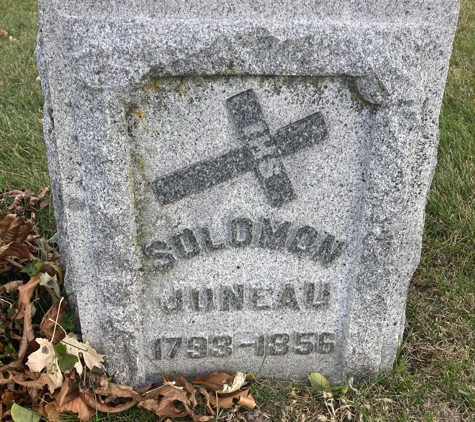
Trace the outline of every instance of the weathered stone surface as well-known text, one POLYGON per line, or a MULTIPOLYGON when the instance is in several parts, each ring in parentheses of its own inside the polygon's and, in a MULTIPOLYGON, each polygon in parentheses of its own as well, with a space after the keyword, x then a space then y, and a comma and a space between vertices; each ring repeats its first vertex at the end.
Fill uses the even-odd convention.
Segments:
POLYGON ((252 371, 262 376, 302 379, 311 371, 324 372, 333 383, 391 369, 403 332, 407 285, 419 261, 426 198, 436 160, 439 112, 459 5, 455 0, 400 2, 381 0, 345 2, 321 1, 114 1, 61 2, 40 0, 41 14, 37 56, 45 97, 45 130, 62 256, 67 269, 67 289, 80 320, 82 335, 107 356, 110 371, 119 381, 139 384, 157 378, 159 368, 167 372, 203 373, 215 370, 252 371))

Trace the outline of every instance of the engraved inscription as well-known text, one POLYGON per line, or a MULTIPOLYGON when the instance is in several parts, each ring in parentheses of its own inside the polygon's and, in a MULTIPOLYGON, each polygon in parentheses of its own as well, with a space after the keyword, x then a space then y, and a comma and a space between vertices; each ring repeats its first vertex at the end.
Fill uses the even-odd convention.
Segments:
POLYGON ((216 311, 230 312, 247 310, 258 311, 276 310, 283 311, 295 311, 308 310, 319 311, 325 309, 329 306, 331 297, 331 285, 327 283, 306 282, 302 283, 282 283, 269 282, 262 285, 247 285, 241 284, 223 285, 215 287, 187 288, 182 287, 178 288, 172 287, 170 291, 164 291, 158 300, 161 310, 167 314, 189 311, 202 313, 216 311))
POLYGON ((208 357, 219 358, 227 358, 242 350, 256 356, 282 356, 292 353, 300 355, 319 354, 332 354, 336 348, 336 337, 335 333, 324 332, 320 333, 312 332, 297 332, 287 333, 274 333, 260 334, 250 339, 239 339, 227 334, 212 336, 193 336, 188 338, 180 337, 162 337, 156 340, 154 345, 155 355, 155 360, 172 360, 180 356, 186 357, 190 359, 200 359, 208 357))
POLYGON ((328 266, 340 256, 344 250, 346 245, 345 241, 337 240, 334 235, 325 232, 321 233, 315 228, 309 225, 301 225, 286 221, 272 221, 268 218, 262 218, 256 221, 245 217, 231 218, 224 230, 228 234, 225 241, 216 242, 208 227, 199 227, 195 229, 186 228, 181 232, 170 237, 166 242, 162 240, 154 240, 144 248, 145 254, 154 260, 155 268, 160 271, 167 271, 173 268, 179 260, 193 258, 203 253, 208 253, 228 248, 258 247, 266 249, 286 251, 299 256, 304 256, 312 261, 317 262, 324 266, 328 266))
POLYGON ((320 142, 327 136, 327 130, 321 113, 317 112, 284 127, 271 136, 256 95, 252 88, 227 99, 227 108, 244 145, 221 156, 211 160, 198 163, 159 178, 154 183, 154 190, 161 204, 166 205, 226 181, 241 174, 253 170, 267 199, 273 207, 279 207, 296 197, 281 157, 291 154, 320 142))

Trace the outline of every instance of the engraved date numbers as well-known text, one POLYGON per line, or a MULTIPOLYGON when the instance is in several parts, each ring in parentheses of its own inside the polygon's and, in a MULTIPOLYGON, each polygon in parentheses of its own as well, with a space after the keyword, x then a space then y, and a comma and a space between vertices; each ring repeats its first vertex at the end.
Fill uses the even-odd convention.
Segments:
POLYGON ((178 337, 163 337, 155 340, 154 351, 155 360, 171 360, 180 357, 192 359, 198 359, 210 357, 215 358, 225 358, 231 356, 239 350, 247 350, 247 352, 256 356, 280 356, 292 353, 299 355, 320 354, 329 354, 335 351, 335 334, 326 332, 321 333, 307 332, 295 332, 291 333, 262 334, 247 340, 234 338, 229 335, 178 337))

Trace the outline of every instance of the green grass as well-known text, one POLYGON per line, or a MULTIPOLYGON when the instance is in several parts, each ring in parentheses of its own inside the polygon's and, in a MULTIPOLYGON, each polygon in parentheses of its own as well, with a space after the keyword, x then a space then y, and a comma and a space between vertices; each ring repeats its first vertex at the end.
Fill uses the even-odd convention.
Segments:
POLYGON ((7 31, 13 38, 13 42, 7 37, 0 37, 0 159, 0 191, 26 188, 38 192, 41 188, 49 185, 49 179, 46 160, 46 155, 41 124, 43 100, 40 84, 36 80, 38 75, 35 60, 33 54, 36 42, 38 11, 36 2, 20 0, 0 0, 0 27, 7 31))
MULTIPOLYGON (((335 420, 344 420, 352 413, 354 420, 383 421, 466 421, 475 419, 475 152, 475 0, 463 0, 440 120, 440 143, 437 167, 428 203, 421 263, 411 283, 407 306, 407 327, 404 340, 392 374, 382 374, 357 387, 358 391, 350 390, 345 396, 323 397, 322 393, 300 384, 264 380, 251 387, 259 405, 261 421, 267 414, 273 421, 317 421, 333 415, 335 420)), ((37 6, 34 0, 0 0, 0 26, 18 40, 0 39, 0 163, 0 190, 26 188, 37 191, 48 184, 48 179, 41 124, 42 93, 36 80, 37 72, 33 56, 37 26, 37 6)), ((134 410, 117 416, 99 415, 95 421, 143 421, 152 420, 144 413, 134 410)), ((248 420, 239 412, 229 414, 219 420, 231 422, 248 420)))

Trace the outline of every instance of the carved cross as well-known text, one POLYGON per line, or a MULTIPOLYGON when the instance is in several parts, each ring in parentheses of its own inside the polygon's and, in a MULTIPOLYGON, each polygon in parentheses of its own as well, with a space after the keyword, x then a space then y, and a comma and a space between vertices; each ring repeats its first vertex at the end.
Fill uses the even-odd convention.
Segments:
POLYGON ((242 141, 243 146, 211 160, 199 162, 159 178, 153 183, 154 190, 159 200, 163 205, 171 203, 226 181, 248 171, 253 170, 267 199, 273 207, 279 207, 295 198, 295 194, 290 180, 285 169, 282 157, 294 153, 299 150, 321 142, 327 135, 327 130, 321 113, 317 112, 279 129, 275 134, 271 135, 265 120, 258 100, 253 90, 250 89, 227 99, 227 106, 242 141))

